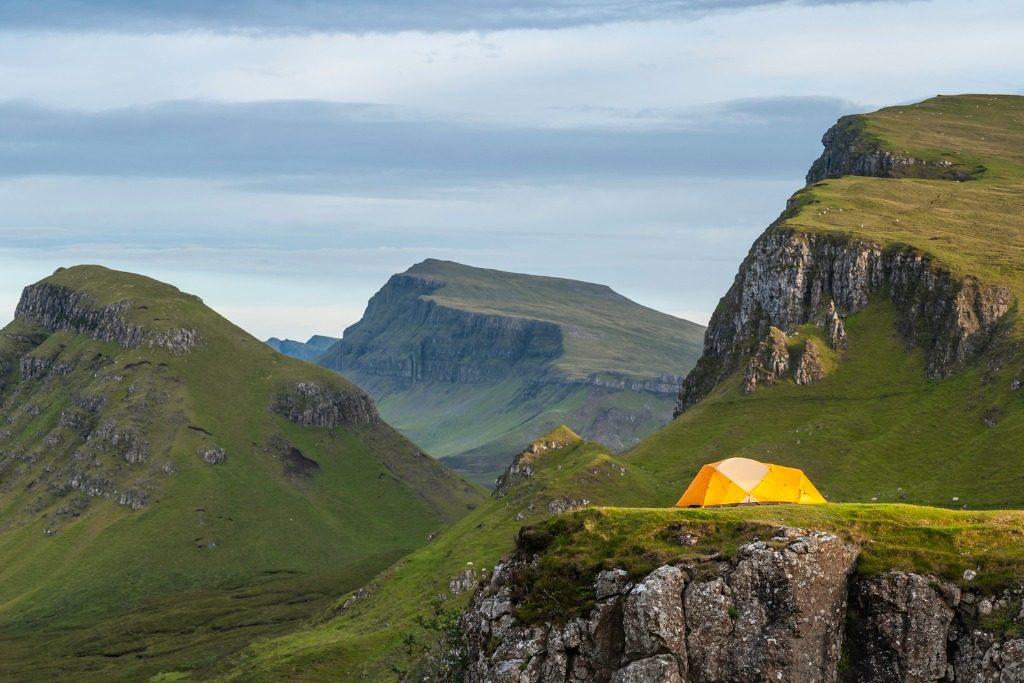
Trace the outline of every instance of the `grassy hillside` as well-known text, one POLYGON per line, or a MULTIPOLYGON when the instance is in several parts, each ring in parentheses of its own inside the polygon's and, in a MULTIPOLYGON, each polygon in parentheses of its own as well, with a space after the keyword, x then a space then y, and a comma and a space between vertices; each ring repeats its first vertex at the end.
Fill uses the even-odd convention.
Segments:
MULTIPOLYGON (((506 495, 489 499, 455 525, 439 534, 430 544, 408 556, 370 583, 367 592, 344 596, 336 602, 346 608, 325 611, 322 620, 285 637, 253 644, 239 657, 225 664, 215 681, 326 681, 347 680, 395 681, 396 670, 411 671, 438 634, 417 621, 432 615, 431 599, 440 597, 440 611, 453 615, 468 602, 469 592, 452 595, 448 581, 471 569, 478 578, 514 548, 517 532, 524 524, 541 521, 550 515, 549 502, 569 500, 623 504, 645 500, 652 485, 643 470, 625 467, 599 444, 575 438, 563 439, 565 446, 549 450, 534 460, 536 475, 517 483, 506 495)), ((550 438, 563 437, 565 431, 559 431, 550 438)), ((551 440, 547 436, 537 439, 541 443, 551 440)))
POLYGON ((21 317, 0 333, 0 404, 6 418, 0 444, 0 537, 0 679, 141 680, 177 663, 212 662, 258 635, 276 633, 316 610, 329 596, 352 589, 468 511, 480 496, 383 423, 367 420, 330 427, 305 426, 274 406, 300 383, 320 387, 332 401, 362 406, 361 392, 338 375, 278 354, 216 314, 195 297, 149 279, 90 265, 60 271, 42 283, 92 300, 90 311, 123 301, 125 324, 141 326, 146 335, 193 329, 202 341, 188 352, 144 344, 129 348, 66 330, 51 331, 21 317), (215 465, 203 459, 220 449, 225 458, 215 465), (42 369, 23 377, 33 358, 42 369), (246 599, 254 608, 238 610, 246 599))
POLYGON ((318 361, 352 379, 374 396, 385 419, 431 454, 478 482, 490 486, 517 451, 539 434, 563 423, 619 452, 669 421, 678 377, 692 366, 699 352, 703 327, 641 306, 602 285, 476 268, 431 258, 392 278, 369 304, 362 320, 347 330, 344 340, 327 351, 318 361))
MULTIPOLYGON (((798 387, 791 379, 745 396, 740 391, 742 368, 718 386, 712 394, 633 450, 628 458, 664 475, 659 501, 669 503, 676 485, 696 472, 701 463, 737 454, 804 468, 830 500, 909 502, 976 507, 1024 506, 1024 410, 1022 333, 1015 305, 1003 323, 1003 331, 981 355, 946 379, 926 380, 922 350, 911 350, 897 326, 898 313, 882 291, 877 291, 867 308, 845 319, 850 347, 836 356, 834 370, 819 384, 798 387)), ((869 138, 889 151, 926 160, 949 159, 974 175, 962 181, 906 177, 888 178, 849 176, 821 181, 798 192, 777 229, 866 239, 883 246, 910 245, 940 269, 1011 288, 1016 299, 1024 289, 1024 132, 1024 97, 996 96, 939 97, 916 105, 885 109, 856 119, 869 138)))
POLYGON ((399 672, 415 672, 444 631, 443 625, 467 604, 469 593, 452 595, 448 582, 468 570, 483 578, 496 561, 519 548, 544 556, 527 577, 527 601, 517 614, 523 620, 565 617, 588 608, 593 594, 582 590, 602 568, 621 567, 640 577, 666 561, 727 561, 743 543, 770 537, 779 525, 832 531, 863 547, 856 571, 866 575, 892 569, 925 572, 962 582, 965 567, 980 572, 973 588, 993 592, 1024 578, 1024 554, 1016 540, 1024 530, 1024 513, 1013 511, 971 512, 905 505, 873 504, 787 505, 699 510, 647 507, 658 503, 661 476, 645 466, 619 459, 592 442, 573 442, 530 459, 536 474, 514 484, 504 497, 494 498, 371 582, 366 591, 344 596, 317 621, 286 636, 256 643, 217 670, 216 681, 396 681, 399 672), (593 508, 551 516, 545 502, 566 498, 587 499, 593 508), (683 532, 699 537, 696 546, 681 546, 675 539, 683 532))
POLYGON ((947 160, 973 175, 965 181, 845 176, 816 183, 794 195, 800 210, 783 224, 802 231, 831 233, 866 238, 884 244, 907 244, 933 257, 957 274, 974 276, 987 283, 1007 284, 1016 292, 1024 291, 1024 224, 1021 190, 1024 185, 1024 96, 969 95, 933 98, 918 104, 888 108, 861 117, 865 133, 888 150, 926 160, 947 160))

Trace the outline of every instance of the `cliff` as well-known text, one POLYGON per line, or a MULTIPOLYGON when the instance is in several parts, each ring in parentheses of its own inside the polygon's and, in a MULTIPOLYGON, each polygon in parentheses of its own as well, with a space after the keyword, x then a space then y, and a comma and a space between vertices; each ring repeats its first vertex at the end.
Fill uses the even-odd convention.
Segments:
MULTIPOLYGON (((543 532, 521 535, 517 554, 497 565, 477 591, 461 619, 468 681, 498 683, 592 681, 622 683, 652 681, 707 683, 793 681, 830 683, 873 683, 917 681, 1018 681, 1024 673, 1024 617, 1022 584, 978 586, 978 571, 966 570, 955 580, 899 569, 864 571, 861 546, 830 532, 778 526, 761 538, 742 542, 731 554, 696 552, 691 559, 661 565, 638 574, 635 567, 604 569, 578 588, 588 599, 576 609, 536 611, 537 591, 563 596, 543 575, 552 571, 550 553, 536 541, 558 528, 550 523, 543 532)), ((723 521, 715 531, 681 515, 659 534, 671 533, 681 546, 704 545, 704 534, 722 534, 723 521)))
POLYGON ((373 396, 385 418, 434 455, 483 484, 491 485, 517 451, 536 436, 564 422, 585 437, 602 441, 621 452, 669 420, 683 370, 693 364, 702 327, 634 304, 603 285, 477 268, 430 259, 392 277, 369 301, 364 316, 316 361, 349 377, 373 396))
POLYGON ((740 363, 774 327, 790 332, 807 323, 824 326, 828 317, 838 311, 839 319, 857 313, 878 296, 887 297, 900 312, 899 328, 907 343, 924 348, 928 378, 943 378, 976 357, 990 345, 1002 319, 1010 309, 1014 299, 1009 287, 1001 284, 983 284, 971 276, 956 276, 928 255, 903 245, 891 245, 834 235, 801 232, 787 227, 782 220, 757 240, 739 270, 732 286, 715 310, 705 336, 704 353, 681 387, 677 415, 695 404, 738 368, 740 363))
POLYGON ((907 346, 924 350, 926 377, 940 379, 973 362, 988 350, 1016 300, 1004 245, 1018 248, 1016 207, 991 200, 1019 182, 1021 140, 1007 119, 1023 109, 1021 98, 969 96, 959 98, 937 98, 920 104, 843 118, 823 136, 824 151, 807 174, 808 187, 792 196, 784 212, 753 245, 708 325, 701 359, 682 384, 675 415, 688 410, 739 368, 773 326, 790 335, 801 325, 834 326, 878 300, 888 300, 897 308, 899 330, 907 346), (995 221, 991 230, 980 236, 977 222, 995 221), (995 147, 986 142, 989 134, 1002 140, 1003 146, 995 147))
POLYGON ((44 282, 25 287, 15 312, 15 319, 39 325, 51 332, 62 330, 88 336, 99 341, 114 342, 127 349, 140 346, 161 347, 178 354, 187 353, 203 342, 196 329, 162 326, 146 326, 132 322, 129 317, 135 307, 131 299, 123 299, 104 306, 97 305, 95 297, 88 293, 50 282, 44 282))
POLYGON ((540 365, 563 354, 563 338, 560 326, 549 322, 528 318, 480 313, 443 305, 429 297, 444 284, 427 278, 399 274, 391 277, 385 287, 370 299, 362 320, 346 330, 341 341, 329 349, 319 361, 321 365, 346 373, 396 378, 408 384, 419 381, 435 381, 466 384, 499 382, 525 366, 540 365), (430 329, 430 333, 422 335, 407 329, 411 326, 430 329), (398 320, 402 330, 394 329, 398 320))

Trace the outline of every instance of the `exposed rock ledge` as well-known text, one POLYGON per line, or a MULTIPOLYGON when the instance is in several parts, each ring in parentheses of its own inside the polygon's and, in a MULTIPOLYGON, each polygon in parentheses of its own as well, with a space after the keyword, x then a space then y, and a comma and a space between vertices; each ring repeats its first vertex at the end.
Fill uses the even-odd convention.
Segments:
POLYGON ((826 533, 781 528, 770 543, 756 541, 741 548, 735 563, 722 562, 712 574, 685 566, 662 566, 635 584, 623 569, 600 572, 592 587, 596 601, 589 615, 558 624, 521 625, 514 616, 519 588, 514 583, 527 561, 519 559, 498 564, 489 583, 477 591, 461 620, 469 661, 468 682, 535 683, 582 681, 625 683, 652 681, 703 683, 836 683, 869 683, 945 681, 1024 681, 1024 640, 1010 636, 1024 626, 1020 590, 992 603, 931 577, 898 571, 864 578, 852 575, 858 549, 826 533), (996 634, 981 627, 978 618, 995 612, 1009 614, 1014 628, 996 634))
POLYGON ((61 330, 89 336, 99 341, 114 342, 125 348, 144 346, 164 348, 176 354, 186 353, 203 343, 197 330, 183 328, 161 329, 149 329, 130 322, 127 317, 133 303, 129 300, 124 300, 99 308, 91 295, 68 288, 48 283, 41 283, 25 287, 15 313, 17 319, 40 325, 51 332, 61 330))
POLYGON ((355 388, 347 391, 310 382, 299 382, 284 389, 276 396, 272 408, 277 413, 300 425, 329 428, 365 424, 375 424, 381 421, 373 401, 367 395, 355 388))
POLYGON ((721 381, 730 375, 774 326, 787 333, 799 325, 811 322, 829 327, 830 337, 836 320, 833 306, 846 316, 866 307, 870 295, 885 292, 900 311, 902 332, 909 343, 923 346, 926 356, 926 374, 932 378, 943 378, 981 352, 989 343, 1012 302, 1011 290, 1001 285, 983 285, 971 277, 959 278, 934 263, 930 257, 905 246, 882 247, 877 243, 840 236, 799 232, 775 225, 755 242, 730 288, 717 307, 705 335, 703 355, 682 385, 676 413, 681 413, 703 398, 721 381))
POLYGON ((825 148, 822 155, 812 165, 806 177, 807 184, 811 184, 825 179, 851 175, 879 177, 907 177, 958 180, 970 179, 972 174, 957 166, 951 161, 946 159, 928 160, 917 158, 905 152, 894 152, 883 148, 882 144, 864 133, 864 121, 860 115, 844 116, 824 134, 822 141, 825 148))

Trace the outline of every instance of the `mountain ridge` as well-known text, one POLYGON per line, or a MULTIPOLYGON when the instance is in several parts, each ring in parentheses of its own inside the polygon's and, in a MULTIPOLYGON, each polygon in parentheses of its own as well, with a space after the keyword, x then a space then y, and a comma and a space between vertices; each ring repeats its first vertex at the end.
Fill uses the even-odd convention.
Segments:
POLYGON ((635 304, 604 285, 472 267, 430 258, 392 277, 370 300, 363 318, 345 331, 342 339, 316 360, 320 364, 345 374, 375 397, 385 418, 432 454, 481 483, 491 485, 514 454, 535 436, 564 422, 587 438, 603 441, 615 450, 622 450, 668 420, 681 377, 673 372, 692 363, 702 327, 635 304))
POLYGON ((476 505, 481 494, 385 425, 367 394, 337 374, 276 353, 205 306, 199 298, 150 279, 91 265, 60 270, 25 290, 14 321, 0 333, 0 551, 8 560, 0 570, 0 645, 6 652, 0 678, 35 670, 44 681, 84 668, 96 672, 92 680, 139 680, 154 674, 167 658, 210 662, 237 648, 248 619, 252 635, 273 633, 310 614, 334 591, 357 586, 476 505), (248 613, 227 594, 247 586, 259 605, 248 613), (190 629, 162 631, 154 615, 194 621, 190 629), (138 643, 138 657, 108 657, 128 636, 138 643), (191 594, 195 607, 175 605, 173 595, 191 594), (223 620, 221 630, 203 620, 203 609, 223 620))

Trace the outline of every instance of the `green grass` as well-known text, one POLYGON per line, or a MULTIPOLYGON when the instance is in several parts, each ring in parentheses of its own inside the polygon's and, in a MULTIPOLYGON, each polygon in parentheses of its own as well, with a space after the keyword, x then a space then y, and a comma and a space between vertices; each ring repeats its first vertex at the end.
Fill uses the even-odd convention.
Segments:
MULTIPOLYGON (((297 426, 270 410, 277 392, 300 381, 313 381, 345 393, 358 390, 337 374, 277 354, 188 295, 157 282, 96 267, 80 267, 60 272, 50 281, 94 293, 100 305, 131 297, 135 323, 198 328, 204 343, 189 354, 177 356, 162 349, 125 349, 64 331, 49 335, 18 320, 0 332, 0 355, 6 368, 0 399, 10 437, 0 441, 0 622, 2 660, 20 668, 63 670, 83 662, 81 639, 95 637, 99 648, 116 648, 132 623, 147 634, 138 649, 115 656, 86 657, 98 680, 138 680, 137 673, 178 670, 178 664, 218 660, 254 635, 279 632, 285 625, 310 616, 327 595, 350 591, 468 511, 481 497, 473 487, 450 473, 386 425, 328 429, 297 426), (89 498, 66 487, 77 450, 88 447, 74 428, 61 425, 61 415, 80 397, 102 397, 106 403, 94 421, 137 432, 149 444, 147 461, 131 466, 114 453, 100 454, 88 471, 122 491, 131 488, 147 492, 147 504, 137 512, 104 497, 89 498), (204 624, 209 604, 232 604, 227 593, 252 583, 263 597, 252 628, 211 628, 196 637, 150 629, 149 612, 182 624, 204 624), (26 337, 44 341, 27 353, 74 367, 70 372, 31 380, 20 378, 17 359, 31 346, 26 337), (269 445, 282 439, 320 466, 311 476, 290 475, 269 445), (227 462, 210 466, 198 457, 202 449, 215 446, 227 450, 227 462), (78 517, 61 512, 75 500, 88 504, 78 517), (301 584, 317 585, 318 598, 290 603, 310 590, 301 584)), ((250 617, 227 609, 225 619, 244 622, 250 617)))
POLYGON ((617 504, 646 499, 652 485, 642 470, 622 466, 621 462, 598 444, 567 439, 567 445, 535 458, 536 476, 520 483, 504 498, 492 498, 450 528, 440 533, 430 544, 410 555, 369 584, 370 596, 357 602, 342 615, 310 626, 283 637, 255 643, 239 657, 227 663, 218 681, 273 681, 394 680, 391 664, 409 666, 402 640, 403 633, 425 638, 415 619, 428 613, 431 596, 446 595, 450 608, 462 608, 469 597, 465 594, 456 598, 447 592, 448 581, 471 566, 480 572, 491 569, 498 560, 513 549, 518 531, 524 523, 537 522, 548 516, 547 502, 566 497, 617 504))
POLYGON ((427 260, 405 271, 425 284, 414 288, 408 281, 390 282, 372 299, 362 320, 347 331, 345 340, 317 361, 346 375, 374 396, 385 419, 435 457, 446 458, 446 464, 483 486, 491 485, 514 454, 540 434, 561 423, 620 452, 670 420, 675 400, 674 379, 666 382, 672 389, 658 393, 633 388, 633 383, 656 380, 667 374, 680 376, 693 366, 700 351, 704 327, 645 308, 601 285, 475 268, 445 261, 427 260), (435 316, 425 325, 420 319, 424 299, 460 311, 556 324, 519 337, 495 332, 489 324, 480 328, 464 317, 435 316), (421 368, 455 365, 473 378, 462 381, 438 380, 438 373, 418 372, 415 379, 390 375, 400 363, 421 368))
POLYGON ((692 574, 716 573, 717 563, 735 558, 739 547, 754 540, 768 541, 779 526, 828 531, 860 547, 856 571, 862 577, 893 570, 911 571, 958 583, 965 588, 992 594, 1024 582, 1024 511, 968 512, 907 505, 832 504, 815 506, 777 505, 695 510, 614 508, 595 508, 563 515, 524 529, 518 540, 518 550, 525 558, 540 553, 542 558, 525 571, 518 586, 524 597, 516 616, 526 624, 546 620, 562 621, 589 611, 593 604, 592 582, 600 570, 624 568, 637 580, 663 564, 687 564, 692 574), (682 533, 697 537, 695 545, 685 546, 677 540, 682 533), (967 568, 978 572, 977 580, 968 583, 962 576, 967 568))
POLYGON ((878 301, 846 321, 850 344, 826 378, 811 386, 798 386, 790 380, 743 395, 738 371, 703 401, 629 452, 623 460, 655 475, 658 491, 651 504, 671 505, 702 464, 737 455, 804 469, 822 493, 831 501, 872 502, 908 502, 940 506, 999 507, 1024 505, 1024 461, 1019 454, 1024 439, 1024 396, 1010 389, 1011 381, 1021 370, 1021 359, 992 370, 986 366, 968 368, 940 381, 925 378, 922 351, 908 352, 896 325, 897 315, 891 304, 878 301), (982 422, 991 409, 999 409, 1003 416, 992 428, 982 422))
MULTIPOLYGON (((822 348, 828 375, 816 385, 798 387, 791 379, 744 396, 741 389, 742 370, 721 383, 708 398, 619 458, 590 442, 539 458, 539 472, 503 498, 491 500, 375 582, 372 594, 345 614, 281 638, 258 643, 228 665, 225 681, 330 680, 339 675, 377 681, 394 680, 387 663, 402 659, 401 633, 415 632, 415 617, 426 609, 423 597, 444 592, 447 581, 472 561, 487 568, 512 549, 519 524, 537 524, 520 539, 545 550, 544 559, 529 580, 535 588, 520 613, 533 620, 587 608, 589 582, 600 568, 623 565, 639 576, 665 561, 705 562, 719 552, 726 558, 755 536, 768 539, 777 524, 831 530, 863 546, 857 570, 865 574, 900 568, 961 581, 964 568, 979 570, 975 588, 989 592, 1024 579, 1024 513, 978 509, 1024 506, 1024 390, 1013 391, 1011 382, 1024 378, 1019 332, 1004 337, 978 361, 943 380, 926 379, 922 350, 910 350, 897 328, 898 313, 879 291, 867 308, 845 320, 850 348, 837 353, 822 348), (702 464, 734 455, 803 468, 832 505, 780 506, 700 510, 669 510, 702 464), (543 522, 543 501, 560 496, 587 498, 593 505, 659 509, 594 509, 543 522), (701 537, 697 546, 683 547, 673 540, 684 529, 701 537), (988 427, 984 419, 997 413, 1002 417, 988 427)), ((939 267, 1020 292, 1024 265, 1022 208, 1022 97, 964 97, 939 99, 869 115, 857 122, 871 142, 923 159, 951 159, 977 179, 966 182, 910 179, 846 178, 819 183, 798 193, 792 210, 777 228, 859 237, 887 245, 909 245, 930 256, 939 267)), ((437 298, 485 311, 493 309, 454 287, 437 298)), ((789 342, 794 356, 809 337, 821 342, 822 330, 803 325, 789 342)))
POLYGON ((630 391, 619 391, 573 385, 546 385, 531 388, 522 378, 514 377, 497 384, 487 385, 473 384, 417 383, 407 389, 383 396, 377 404, 384 419, 432 455, 473 481, 489 487, 507 467, 511 457, 541 434, 563 423, 616 450, 625 450, 669 421, 675 402, 674 396, 630 391))
POLYGON ((594 373, 611 372, 639 378, 651 378, 667 372, 680 374, 693 365, 700 353, 704 327, 645 307, 621 296, 606 286, 563 279, 476 268, 451 262, 430 259, 410 268, 406 273, 441 281, 446 283, 429 297, 443 305, 482 313, 529 318, 552 322, 562 326, 565 351, 553 364, 554 368, 569 377, 584 377, 594 373))
POLYGON ((1024 96, 977 96, 937 97, 915 105, 889 108, 862 116, 867 133, 878 139, 884 148, 927 160, 948 159, 971 166, 981 164, 986 170, 975 180, 961 182, 909 178, 895 179, 849 176, 812 185, 793 196, 798 211, 782 223, 782 227, 808 232, 847 235, 876 241, 883 245, 908 245, 934 258, 938 264, 961 276, 970 274, 987 284, 1007 284, 1015 292, 1024 291, 1024 205, 1020 192, 1024 186, 1024 96))

